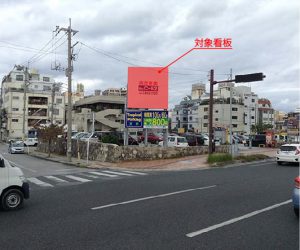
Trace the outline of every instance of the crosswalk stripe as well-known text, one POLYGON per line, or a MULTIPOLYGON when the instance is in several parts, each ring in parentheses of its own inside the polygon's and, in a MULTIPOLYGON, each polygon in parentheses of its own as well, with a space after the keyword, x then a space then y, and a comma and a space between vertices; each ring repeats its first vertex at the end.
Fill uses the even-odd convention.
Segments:
POLYGON ((129 173, 130 174, 143 175, 147 175, 147 173, 138 172, 132 171, 122 170, 122 172, 129 173))
POLYGON ((45 182, 41 181, 38 179, 34 177, 30 177, 32 178, 27 178, 27 180, 37 185, 45 187, 52 187, 54 186, 50 184, 45 182))
POLYGON ((71 175, 65 175, 67 178, 81 182, 85 183, 86 182, 91 182, 91 180, 75 176, 71 175))
POLYGON ((120 175, 128 176, 132 176, 132 174, 119 172, 109 171, 103 171, 103 172, 111 174, 120 175))
POLYGON ((77 173, 79 174, 86 177, 91 178, 95 178, 96 179, 100 177, 97 176, 85 173, 77 173))
POLYGON ((69 181, 64 180, 54 176, 44 176, 44 177, 49 179, 53 181, 55 181, 61 183, 65 183, 69 181))
POLYGON ((94 172, 89 172, 89 173, 101 176, 110 177, 117 177, 117 175, 105 174, 106 173, 94 172))

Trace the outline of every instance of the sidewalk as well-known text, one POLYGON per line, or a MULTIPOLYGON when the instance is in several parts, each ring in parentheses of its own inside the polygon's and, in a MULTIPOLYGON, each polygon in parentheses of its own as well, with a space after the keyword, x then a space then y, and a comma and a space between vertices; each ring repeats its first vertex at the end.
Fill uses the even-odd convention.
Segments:
MULTIPOLYGON (((31 151, 30 155, 35 157, 40 158, 47 160, 61 163, 78 167, 95 168, 131 169, 146 170, 176 170, 199 169, 203 169, 211 167, 207 163, 207 155, 197 155, 178 158, 146 161, 134 161, 115 163, 104 162, 94 161, 89 161, 87 166, 87 160, 79 160, 73 157, 72 162, 68 162, 67 157, 58 155, 51 154, 51 158, 48 158, 48 154, 35 151, 31 151)), ((273 148, 256 148, 252 147, 250 150, 248 147, 240 146, 239 149, 239 154, 243 155, 264 154, 270 157, 274 157, 276 153, 277 149, 273 148)))

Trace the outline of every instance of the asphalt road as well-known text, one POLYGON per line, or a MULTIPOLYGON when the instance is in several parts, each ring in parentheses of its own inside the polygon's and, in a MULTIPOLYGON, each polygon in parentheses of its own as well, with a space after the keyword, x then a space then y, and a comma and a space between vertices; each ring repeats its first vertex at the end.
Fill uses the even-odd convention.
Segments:
POLYGON ((8 145, 1 142, 0 147, 0 153, 8 160, 15 165, 21 168, 24 173, 25 177, 33 177, 47 175, 65 174, 70 173, 74 173, 83 172, 87 169, 78 168, 74 166, 70 165, 61 164, 56 162, 52 162, 47 160, 36 158, 26 154, 8 154, 8 145))
POLYGON ((55 186, 51 188, 35 188, 32 192, 31 199, 26 202, 24 209, 14 212, 0 212, 0 249, 181 249, 299 249, 299 222, 295 216, 290 202, 293 186, 293 181, 299 170, 297 166, 288 165, 279 167, 273 161, 259 164, 252 164, 245 166, 202 170, 167 172, 155 172, 151 174, 115 179, 98 180, 77 185, 65 186, 55 186))

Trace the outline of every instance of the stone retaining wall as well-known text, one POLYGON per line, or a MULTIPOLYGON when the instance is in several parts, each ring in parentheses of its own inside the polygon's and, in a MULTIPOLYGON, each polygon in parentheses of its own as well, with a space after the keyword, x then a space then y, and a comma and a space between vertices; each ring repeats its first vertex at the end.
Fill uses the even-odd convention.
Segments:
MULTIPOLYGON (((120 146, 113 144, 90 142, 89 145, 89 160, 94 160, 104 162, 115 162, 135 160, 150 160, 165 159, 181 157, 195 155, 208 154, 208 146, 186 147, 187 148, 171 147, 166 148, 155 146, 120 146)), ((81 159, 87 159, 87 142, 79 141, 77 145, 77 140, 72 140, 72 157, 78 158, 78 153, 81 159)), ((64 139, 59 139, 53 142, 52 142, 50 147, 51 153, 62 155, 66 155, 66 150, 67 144, 64 139)), ((37 151, 48 153, 48 143, 38 143, 37 151)), ((226 145, 222 145, 220 146, 216 146, 216 152, 228 153, 230 148, 226 145)))

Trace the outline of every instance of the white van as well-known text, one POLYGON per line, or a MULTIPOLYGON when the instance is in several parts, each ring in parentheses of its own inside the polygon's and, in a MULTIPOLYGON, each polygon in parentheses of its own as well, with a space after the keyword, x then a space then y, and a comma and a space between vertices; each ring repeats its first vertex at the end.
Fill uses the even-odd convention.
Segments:
MULTIPOLYGON (((168 141, 167 146, 170 147, 187 147, 189 146, 187 141, 185 137, 177 136, 168 136, 168 141)), ((163 146, 163 141, 160 141, 159 144, 159 146, 163 146)))
POLYGON ((29 185, 26 180, 23 173, 20 168, 12 166, 9 162, 0 155, 0 207, 4 210, 15 210, 21 208, 23 204, 23 200, 29 198, 29 185))

